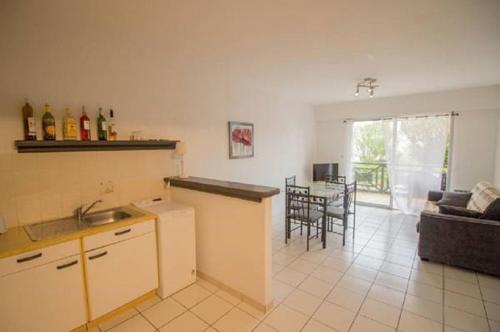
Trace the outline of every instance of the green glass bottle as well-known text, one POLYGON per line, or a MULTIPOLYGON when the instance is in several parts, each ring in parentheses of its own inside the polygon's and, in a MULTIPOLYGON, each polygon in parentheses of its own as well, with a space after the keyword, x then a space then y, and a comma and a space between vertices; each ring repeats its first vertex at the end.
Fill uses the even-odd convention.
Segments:
POLYGON ((24 126, 24 136, 25 140, 35 140, 37 139, 35 122, 34 111, 28 100, 26 98, 26 102, 22 110, 24 126))
POLYGON ((103 115, 102 112, 102 108, 99 108, 99 114, 97 118, 97 126, 98 140, 105 141, 107 140, 107 126, 106 119, 103 115))
POLYGON ((51 109, 49 104, 45 104, 45 112, 42 118, 42 123, 43 139, 46 140, 56 140, 56 130, 55 119, 53 115, 51 113, 51 109))

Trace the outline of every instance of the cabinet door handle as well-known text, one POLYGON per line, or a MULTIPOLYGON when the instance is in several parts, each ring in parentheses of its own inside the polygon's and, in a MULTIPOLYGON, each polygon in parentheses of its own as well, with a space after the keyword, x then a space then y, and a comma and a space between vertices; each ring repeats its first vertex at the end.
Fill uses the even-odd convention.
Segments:
POLYGON ((42 257, 42 253, 41 252, 36 254, 35 254, 31 256, 26 257, 17 259, 17 263, 21 263, 33 260, 34 259, 36 259, 42 257))
POLYGON ((99 258, 104 256, 108 254, 107 253, 109 252, 105 251, 104 252, 91 256, 88 257, 89 260, 91 260, 99 258))
POLYGON ((57 266, 58 271, 59 270, 64 269, 77 264, 78 262, 78 260, 77 260, 61 265, 57 266))
POLYGON ((125 230, 119 231, 114 233, 116 237, 117 236, 118 236, 131 232, 131 229, 130 228, 125 230))

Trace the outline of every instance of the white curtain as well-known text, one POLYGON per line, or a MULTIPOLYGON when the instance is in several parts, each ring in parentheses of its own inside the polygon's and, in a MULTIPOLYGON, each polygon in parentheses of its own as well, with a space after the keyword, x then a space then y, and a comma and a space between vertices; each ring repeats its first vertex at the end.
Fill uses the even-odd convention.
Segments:
POLYGON ((428 117, 420 117, 396 119, 385 121, 385 134, 386 156, 388 167, 390 189, 392 194, 394 207, 407 214, 418 214, 423 208, 429 190, 440 190, 441 179, 446 147, 449 134, 450 116, 430 116, 428 117))
POLYGON ((350 184, 353 180, 352 153, 353 148, 352 144, 353 124, 350 120, 344 123, 345 127, 345 137, 344 156, 343 165, 344 169, 343 171, 346 178, 346 182, 350 184))

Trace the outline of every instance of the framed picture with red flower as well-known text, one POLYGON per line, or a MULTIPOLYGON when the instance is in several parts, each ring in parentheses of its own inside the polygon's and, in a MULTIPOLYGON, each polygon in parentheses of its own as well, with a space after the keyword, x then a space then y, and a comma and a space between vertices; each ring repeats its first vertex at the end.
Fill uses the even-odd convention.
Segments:
POLYGON ((251 123, 236 122, 230 121, 228 122, 229 136, 229 159, 249 158, 254 156, 254 125, 251 123))

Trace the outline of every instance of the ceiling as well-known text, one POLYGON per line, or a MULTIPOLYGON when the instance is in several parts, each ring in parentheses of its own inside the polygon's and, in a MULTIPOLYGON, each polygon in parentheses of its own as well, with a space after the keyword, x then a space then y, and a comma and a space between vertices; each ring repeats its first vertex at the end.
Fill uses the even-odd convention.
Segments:
MULTIPOLYGON (((33 68, 44 68, 44 75, 50 72, 50 66, 64 66, 70 73, 75 66, 88 66, 108 60, 133 68, 138 58, 166 77, 161 68, 176 68, 170 78, 187 72, 193 84, 204 85, 208 79, 230 85, 240 85, 293 98, 311 104, 320 104, 353 100, 356 82, 368 76, 377 78, 381 86, 375 93, 379 97, 500 84, 500 0, 251 0, 195 0, 77 1, 55 0, 18 2, 13 0, 3 2, 4 40, 13 60, 24 56, 33 68), (41 46, 48 46, 50 54, 43 54, 45 58, 33 57, 41 46), (51 58, 63 58, 66 62, 50 63, 51 58), (24 42, 31 36, 36 42, 24 42)), ((356 98, 367 98, 366 94, 356 98)))
MULTIPOLYGON (((389 96, 500 84, 500 0, 380 0, 374 1, 330 0, 274 1, 234 1, 230 3, 218 0, 209 8, 198 8, 200 15, 192 25, 183 29, 187 36, 194 37, 203 35, 206 39, 198 47, 213 48, 210 54, 232 68, 245 68, 247 80, 258 82, 260 87, 316 104, 353 100, 356 82, 368 76, 377 78, 381 86, 376 92, 376 96, 389 96)), ((194 4, 177 7, 177 17, 192 17, 194 4)))

